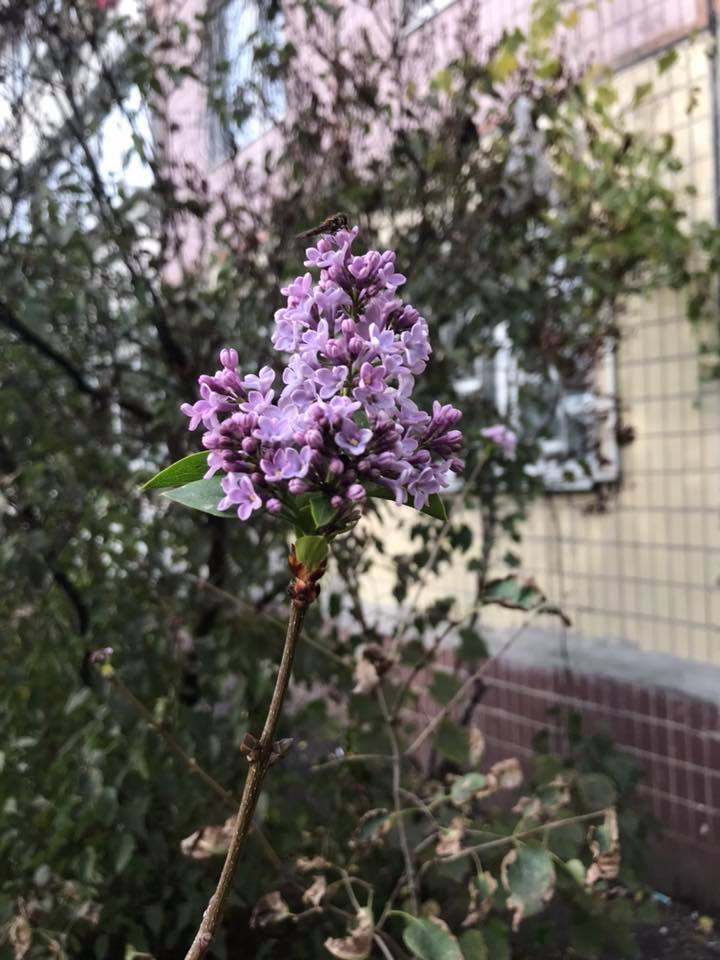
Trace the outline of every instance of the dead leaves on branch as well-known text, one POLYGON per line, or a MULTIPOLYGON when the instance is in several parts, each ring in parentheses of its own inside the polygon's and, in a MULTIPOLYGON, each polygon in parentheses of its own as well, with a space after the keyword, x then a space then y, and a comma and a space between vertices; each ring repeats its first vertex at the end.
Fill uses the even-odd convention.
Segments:
POLYGON ((619 828, 616 810, 612 808, 606 812, 603 823, 590 828, 588 839, 593 856, 593 862, 587 872, 585 879, 586 886, 592 888, 599 880, 610 881, 618 879, 621 862, 619 828))
POLYGON ((291 915, 290 909, 280 893, 275 890, 258 899, 251 916, 250 925, 252 929, 262 928, 283 921, 291 915))
POLYGON ((381 679, 394 665, 395 661, 380 644, 365 644, 358 648, 358 657, 353 674, 355 682, 352 693, 357 694, 368 694, 375 690, 381 679))
POLYGON ((214 856, 225 855, 228 850, 236 818, 232 815, 221 826, 207 826, 200 829, 181 841, 180 847, 183 854, 197 860, 206 859, 214 856))
POLYGON ((338 960, 366 960, 369 956, 372 947, 373 937, 373 918, 369 910, 361 909, 357 915, 355 926, 348 936, 343 938, 328 938, 324 944, 325 949, 338 960))

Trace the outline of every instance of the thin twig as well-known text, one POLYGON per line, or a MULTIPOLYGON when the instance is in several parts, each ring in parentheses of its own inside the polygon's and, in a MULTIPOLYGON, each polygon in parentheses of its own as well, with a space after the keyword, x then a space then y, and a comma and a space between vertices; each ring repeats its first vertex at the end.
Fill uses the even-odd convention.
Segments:
MULTIPOLYGON (((190 772, 199 777, 223 802, 230 809, 237 810, 240 800, 234 794, 227 790, 193 757, 183 750, 171 734, 157 721, 149 710, 135 695, 120 678, 117 673, 113 673, 111 680, 121 694, 140 714, 144 719, 164 741, 174 755, 183 762, 190 772)), ((254 826, 253 830, 268 860, 278 869, 282 871, 283 867, 282 861, 263 832, 258 826, 254 826)))
POLYGON ((445 857, 435 858, 434 862, 441 863, 448 863, 467 856, 471 856, 512 843, 519 842, 545 832, 551 831, 575 823, 580 823, 601 817, 606 815, 608 808, 604 808, 593 812, 556 820, 518 833, 514 833, 469 847, 465 848, 454 854, 445 857))
POLYGON ((373 939, 379 948, 386 960, 394 960, 393 954, 392 954, 379 933, 373 933, 373 939))
POLYGON ((294 653, 300 635, 305 609, 292 602, 282 657, 264 726, 250 763, 235 824, 225 862, 215 891, 210 900, 192 944, 184 960, 199 960, 207 950, 221 921, 235 872, 249 831, 264 779, 271 761, 274 738, 290 678, 294 653))
POLYGON ((540 605, 534 609, 518 628, 514 631, 496 653, 481 664, 461 685, 451 698, 420 732, 404 752, 404 756, 408 757, 415 753, 419 748, 436 729, 449 713, 462 699, 466 693, 478 679, 484 675, 496 661, 502 657, 539 613, 543 612, 544 607, 540 605))
MULTIPOLYGON (((449 529, 457 501, 456 500, 447 512, 447 516, 439 533, 418 580, 413 598, 407 605, 405 614, 395 631, 394 638, 396 643, 400 643, 412 617, 415 615, 419 601, 445 537, 449 529)), ((473 483, 486 461, 483 457, 479 457, 473 469, 467 478, 465 484, 467 490, 473 483)))
POLYGON ((382 685, 378 685, 376 693, 378 700, 387 728, 392 750, 392 786, 395 817, 401 847, 405 863, 405 871, 414 913, 418 913, 419 907, 411 852, 409 846, 402 814, 401 796, 402 755, 392 719, 389 712, 382 685))
MULTIPOLYGON (((264 610, 257 610, 255 606, 241 597, 237 597, 207 580, 194 574, 186 575, 202 588, 209 590, 237 607, 250 613, 254 616, 260 616, 285 631, 285 623, 279 618, 264 610)), ((303 632, 301 636, 303 641, 328 657, 347 670, 351 669, 347 661, 315 638, 303 632)))
POLYGON ((374 762, 376 761, 392 763, 393 757, 389 755, 377 754, 351 754, 334 758, 312 766, 310 770, 314 773, 348 763, 359 762, 374 762))
POLYGON ((157 721, 149 709, 141 702, 120 677, 115 670, 110 678, 114 686, 164 741, 171 752, 186 765, 191 772, 202 780, 223 802, 227 806, 234 810, 237 806, 237 801, 233 794, 227 790, 199 764, 197 760, 183 749, 161 723, 157 721))

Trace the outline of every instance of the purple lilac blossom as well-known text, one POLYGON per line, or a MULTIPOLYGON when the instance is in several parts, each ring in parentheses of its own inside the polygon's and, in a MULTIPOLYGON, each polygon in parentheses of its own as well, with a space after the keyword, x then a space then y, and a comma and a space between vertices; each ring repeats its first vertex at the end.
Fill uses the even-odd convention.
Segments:
POLYGON ((509 428, 502 424, 497 424, 492 426, 484 428, 480 431, 481 435, 495 444, 501 449, 504 456, 510 458, 514 456, 518 441, 517 435, 509 428))
MULTIPOLYGON (((235 510, 242 521, 262 507, 271 513, 293 513, 292 498, 301 493, 323 494, 341 517, 350 515, 373 487, 386 487, 400 505, 410 500, 418 510, 449 484, 453 473, 460 473, 465 463, 457 456, 462 444, 459 409, 434 402, 431 414, 419 409, 411 398, 416 377, 424 371, 431 352, 427 321, 396 295, 406 278, 395 269, 395 253, 370 251, 359 257, 352 253, 357 227, 322 238, 306 251, 306 266, 321 271, 316 284, 309 272, 281 289, 288 302, 275 316, 274 348, 291 354, 279 380, 272 369, 264 366, 258 374, 240 374, 238 355, 232 348, 220 352, 221 369, 212 376, 200 376, 200 399, 181 408, 190 420, 189 429, 204 425, 203 446, 209 451, 207 478, 221 471, 224 496, 217 507, 235 510)), ((516 442, 513 433, 500 425, 482 432, 510 455, 516 442)))

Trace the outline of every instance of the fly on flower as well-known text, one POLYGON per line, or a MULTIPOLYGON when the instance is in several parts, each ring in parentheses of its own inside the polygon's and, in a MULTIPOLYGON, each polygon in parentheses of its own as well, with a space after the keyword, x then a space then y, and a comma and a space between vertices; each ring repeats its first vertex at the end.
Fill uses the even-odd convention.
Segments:
POLYGON ((349 226, 349 219, 346 213, 338 212, 328 217, 315 227, 309 229, 296 235, 295 239, 307 239, 324 235, 332 235, 342 230, 347 230, 349 226))

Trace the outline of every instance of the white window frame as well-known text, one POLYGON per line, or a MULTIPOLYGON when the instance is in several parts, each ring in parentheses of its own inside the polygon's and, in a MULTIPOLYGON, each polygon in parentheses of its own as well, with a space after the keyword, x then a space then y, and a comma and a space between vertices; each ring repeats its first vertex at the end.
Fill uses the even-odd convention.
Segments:
MULTIPOLYGON (((593 390, 563 390, 554 414, 560 425, 557 435, 540 440, 540 457, 529 472, 541 478, 546 491, 556 493, 588 492, 599 486, 618 483, 621 473, 620 447, 617 439, 618 413, 616 359, 616 344, 608 340, 596 366, 593 390), (570 445, 573 423, 589 422, 597 437, 599 450, 582 451, 582 456, 575 454, 570 445)), ((514 355, 502 323, 495 330, 496 350, 492 358, 480 358, 476 374, 454 382, 455 392, 462 397, 482 392, 494 405, 499 415, 519 431, 519 392, 527 378, 514 355)))
MULTIPOLYGON (((251 74, 252 69, 253 51, 249 41, 257 32, 262 11, 257 0, 211 0, 208 45, 208 68, 211 73, 215 64, 224 61, 230 62, 230 68, 221 82, 226 105, 230 104, 234 89, 240 86, 251 74), (227 40, 235 27, 226 21, 235 9, 238 14, 236 28, 244 33, 234 54, 227 49, 227 40), (245 16, 252 20, 243 26, 245 16)), ((230 158, 235 150, 240 151, 262 137, 277 124, 285 112, 285 90, 278 82, 276 91, 272 92, 280 106, 277 116, 262 116, 254 111, 239 128, 232 123, 230 130, 226 130, 212 106, 208 103, 208 159, 211 167, 219 166, 230 158)), ((272 24, 276 37, 281 38, 283 26, 276 17, 272 24)))
MULTIPOLYGON (((456 2, 458 0, 423 0, 407 19, 403 26, 406 33, 411 33, 456 2)), ((402 7, 402 11, 403 19, 405 19, 405 12, 407 4, 407 0, 400 0, 402 7)))

